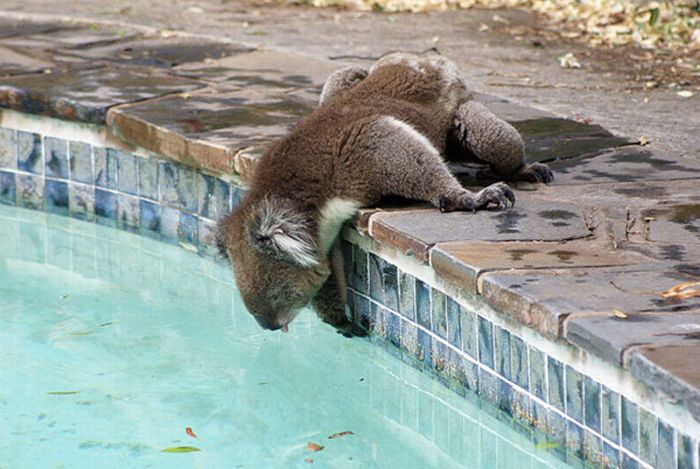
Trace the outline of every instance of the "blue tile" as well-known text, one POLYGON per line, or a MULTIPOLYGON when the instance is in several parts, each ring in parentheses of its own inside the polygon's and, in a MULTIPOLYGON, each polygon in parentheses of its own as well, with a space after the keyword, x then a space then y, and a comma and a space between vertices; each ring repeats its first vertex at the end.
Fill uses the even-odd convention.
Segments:
POLYGON ((534 399, 530 399, 530 415, 533 423, 533 427, 540 432, 545 433, 547 432, 547 418, 548 410, 541 403, 534 399))
POLYGON ((498 373, 508 379, 511 379, 511 354, 510 333, 506 330, 498 326, 494 326, 495 356, 495 368, 498 373))
POLYGON ((16 131, 12 129, 0 128, 0 169, 17 169, 17 148, 16 131))
POLYGON ((378 338, 382 338, 385 337, 386 331, 386 311, 383 307, 376 304, 372 302, 370 305, 370 311, 369 330, 372 335, 378 338))
POLYGON ((88 184, 94 184, 93 170, 92 151, 91 145, 82 142, 70 141, 69 144, 69 155, 70 177, 71 180, 88 184))
POLYGON ((641 460, 652 466, 656 466, 656 457, 658 446, 658 435, 657 424, 658 420, 655 415, 639 407, 639 455, 641 460))
POLYGON ((626 453, 622 453, 622 458, 621 469, 638 469, 639 465, 638 461, 632 458, 627 454, 626 453))
POLYGON ((510 339, 511 349, 511 380, 519 386, 528 391, 529 384, 528 369, 527 346, 521 338, 511 335, 510 339))
POLYGON ((619 411, 620 407, 620 397, 618 393, 610 390, 606 387, 602 385, 601 396, 601 411, 602 409, 601 419, 602 435, 615 443, 619 443, 620 439, 619 435, 620 421, 619 411))
POLYGON ((497 383, 498 402, 497 404, 499 409, 505 412, 509 415, 512 415, 512 386, 507 382, 498 378, 497 383))
POLYGON ((0 170, 0 204, 12 205, 16 205, 16 191, 15 174, 5 171, 0 170))
POLYGON ((563 411, 565 410, 564 401, 564 387, 563 366, 561 362, 551 357, 547 357, 548 359, 547 367, 548 371, 548 402, 558 409, 563 411))
POLYGON ((620 451, 616 448, 603 441, 603 456, 606 467, 616 468, 620 466, 620 451))
POLYGON ((364 328, 365 330, 369 331, 370 323, 369 325, 370 317, 370 303, 369 299, 361 295, 355 294, 353 298, 354 312, 354 322, 364 328))
POLYGON ((585 424, 590 428, 597 432, 601 432, 601 419, 600 412, 601 401, 600 384, 589 377, 584 377, 584 414, 585 424))
POLYGON ((582 424, 584 423, 583 382, 583 377, 579 372, 567 365, 565 369, 566 375, 566 393, 565 397, 566 401, 566 414, 568 415, 578 422, 582 424))
POLYGON ((217 220, 230 211, 230 185, 226 181, 207 175, 199 174, 198 212, 201 217, 217 220))
POLYGON ((411 275, 399 270, 398 275, 399 303, 399 312, 405 317, 411 320, 416 321, 415 286, 415 278, 411 275))
POLYGON ((117 216, 117 194, 99 189, 95 189, 94 198, 94 209, 96 217, 110 222, 116 222, 117 216))
POLYGON ((134 195, 138 195, 138 169, 136 157, 130 153, 112 149, 107 149, 108 153, 112 153, 115 157, 117 161, 117 171, 118 175, 117 179, 118 183, 118 190, 127 194, 134 195))
POLYGON ((512 388, 512 414, 517 423, 530 428, 532 425, 532 420, 530 414, 530 397, 527 393, 519 391, 517 388, 512 388))
POLYGON ((674 432, 674 428, 659 419, 657 428, 658 430, 657 442, 658 446, 656 463, 658 468, 675 468, 674 432))
POLYGON ((168 162, 161 162, 159 165, 159 179, 161 203, 176 208, 180 208, 192 212, 196 212, 198 205, 198 174, 184 167, 168 162))
POLYGON ((400 317, 396 314, 385 310, 386 316, 385 315, 386 327, 386 337, 391 344, 398 348, 400 347, 400 317))
POLYGON ((445 294, 431 287, 431 293, 432 297, 431 304, 432 311, 431 315, 432 319, 432 331, 439 337, 445 339, 447 338, 447 323, 446 300, 445 294))
POLYGON ((17 131, 17 168, 20 170, 37 174, 43 174, 44 168, 42 158, 41 135, 22 131, 17 131))
POLYGON ((179 242, 179 237, 178 232, 180 216, 180 210, 168 207, 161 206, 161 210, 160 231, 163 239, 168 242, 179 242))
POLYGON ((50 137, 44 137, 45 175, 51 177, 62 179, 68 179, 68 146, 66 140, 50 137))
POLYGON ((543 401, 547 401, 546 371, 545 364, 546 357, 544 353, 530 346, 529 353, 530 370, 529 374, 530 388, 530 392, 543 401))
POLYGON ((22 207, 40 210, 44 210, 44 178, 40 176, 17 174, 15 179, 17 204, 22 207))
POLYGON ((480 367, 479 372, 479 395, 481 399, 495 406, 498 406, 498 378, 493 374, 480 367))
POLYGON ((478 359, 478 342, 479 338, 478 331, 478 322, 476 313, 470 309, 466 308, 462 308, 460 319, 461 323, 460 327, 461 331, 462 350, 473 358, 478 359))
POLYGON ((246 191, 240 187, 234 184, 231 184, 230 187, 231 198, 230 205, 230 211, 234 210, 240 203, 244 196, 246 191))
POLYGON ((565 453, 566 443, 566 419, 554 410, 548 410, 547 417, 548 437, 551 442, 557 444, 556 452, 563 454, 565 453))
POLYGON ((217 226, 216 222, 203 218, 199 218, 198 223, 199 249, 200 253, 214 256, 218 255, 218 251, 216 239, 216 230, 217 226))
POLYGON ((416 278, 415 282, 417 322, 428 330, 432 330, 431 326, 430 311, 430 287, 420 280, 416 278))
POLYGON ((160 234, 160 224, 161 222, 160 205, 146 200, 140 200, 139 204, 140 216, 140 226, 141 232, 149 232, 152 234, 160 234))
POLYGON ((415 358, 418 353, 418 331, 416 326, 410 322, 402 319, 400 323, 400 339, 401 347, 411 358, 415 358))
POLYGON ((393 311, 398 311, 398 298, 397 267, 374 254, 370 252, 369 257, 369 279, 370 297, 393 311))
POLYGON ((125 194, 119 193, 117 197, 118 202, 117 205, 118 206, 117 210, 118 226, 123 229, 134 231, 138 229, 140 221, 140 210, 139 199, 125 194))
POLYGON ((457 369, 456 372, 456 378, 459 384, 469 391, 478 392, 479 369, 478 365, 475 363, 462 356, 458 355, 456 362, 457 369))
POLYGON ((694 451, 694 444, 692 439, 689 436, 678 433, 677 438, 677 469, 693 469, 694 451))
POLYGON ((198 224, 196 216, 181 211, 178 224, 178 237, 179 241, 187 244, 196 245, 198 241, 198 224))
POLYGON ((582 460, 584 451, 584 432, 582 427, 571 421, 566 421, 566 446, 568 453, 577 459, 582 460))
POLYGON ((90 221, 94 220, 95 212, 95 191, 94 186, 76 183, 71 183, 69 186, 69 205, 71 216, 80 219, 90 221))
POLYGON ((599 467, 603 466, 602 461, 603 443, 600 437, 590 432, 586 431, 584 434, 584 457, 587 463, 595 467, 599 467))
POLYGON ((494 366, 493 333, 493 323, 480 316, 478 318, 478 334, 479 356, 479 361, 483 364, 491 368, 495 367, 494 366))
POLYGON ((353 264, 352 275, 350 278, 350 287, 363 294, 368 294, 368 253, 357 245, 353 245, 353 264))
POLYGON ((423 363, 425 366, 432 367, 432 339, 431 335, 422 329, 418 329, 418 353, 417 357, 418 361, 423 363))
POLYGON ((94 180, 97 187, 108 189, 117 189, 117 182, 118 164, 116 158, 110 149, 99 147, 93 147, 94 159, 94 180))
POLYGON ((627 449, 631 451, 635 454, 638 454, 639 450, 639 421, 638 408, 637 404, 621 396, 621 429, 622 445, 627 449))
POLYGON ((432 340, 432 350, 431 354, 433 370, 439 373, 438 378, 443 384, 448 385, 444 378, 447 374, 449 355, 447 346, 442 342, 438 340, 432 340))
POLYGON ((68 184, 67 182, 51 180, 45 180, 45 207, 47 212, 65 215, 69 214, 69 201, 68 184))
POLYGON ((447 339, 449 343, 458 349, 461 349, 462 345, 461 328, 461 319, 462 309, 460 305, 450 297, 446 297, 446 307, 447 325, 448 335, 447 339))
POLYGON ((157 160, 150 158, 136 157, 136 162, 138 170, 138 193, 141 197, 156 201, 158 200, 158 179, 159 163, 157 160))

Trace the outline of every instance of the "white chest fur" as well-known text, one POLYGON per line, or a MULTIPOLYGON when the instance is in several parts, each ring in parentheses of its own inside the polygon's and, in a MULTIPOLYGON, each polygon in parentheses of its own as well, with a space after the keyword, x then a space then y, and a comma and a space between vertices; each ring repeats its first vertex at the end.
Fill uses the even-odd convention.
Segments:
POLYGON ((327 255, 344 222, 352 218, 356 213, 359 208, 360 204, 356 201, 337 198, 333 198, 324 205, 321 210, 321 216, 319 226, 319 234, 320 246, 323 253, 327 255))

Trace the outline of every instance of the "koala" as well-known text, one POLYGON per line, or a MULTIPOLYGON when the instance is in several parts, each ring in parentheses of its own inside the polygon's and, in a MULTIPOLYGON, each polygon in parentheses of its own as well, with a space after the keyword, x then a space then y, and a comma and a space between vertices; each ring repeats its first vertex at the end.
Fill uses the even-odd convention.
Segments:
POLYGON ((285 331, 300 311, 310 303, 322 320, 347 336, 364 335, 364 331, 347 319, 345 312, 346 286, 338 238, 342 224, 353 218, 359 208, 374 205, 385 196, 397 196, 431 203, 442 212, 482 210, 490 206, 504 210, 516 203, 514 193, 504 182, 495 183, 476 193, 464 189, 448 169, 444 157, 448 147, 457 149, 458 156, 480 159, 504 180, 550 183, 553 175, 545 164, 525 164, 523 141, 518 132, 474 100, 456 65, 442 55, 421 56, 394 52, 383 57, 368 70, 349 66, 334 72, 325 82, 317 109, 303 119, 285 136, 273 144, 258 161, 247 193, 235 211, 220 220, 216 240, 231 262, 238 288, 248 310, 264 329, 285 331))

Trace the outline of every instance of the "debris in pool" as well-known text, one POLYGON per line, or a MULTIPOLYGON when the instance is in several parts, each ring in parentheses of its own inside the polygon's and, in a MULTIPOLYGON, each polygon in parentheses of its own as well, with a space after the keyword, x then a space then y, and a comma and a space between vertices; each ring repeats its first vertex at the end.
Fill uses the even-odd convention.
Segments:
POLYGON ((307 463, 312 463, 315 461, 311 458, 306 458, 303 460, 307 463))
POLYGON ((185 432, 188 435, 194 438, 197 438, 197 436, 193 431, 191 427, 186 427, 185 432))
POLYGON ((314 452, 316 452, 320 451, 324 449, 324 446, 320 445, 317 444, 312 442, 308 442, 307 445, 307 450, 314 452))
POLYGON ((364 380, 364 379, 362 376, 359 380, 359 382, 365 381, 364 380))
POLYGON ((109 321, 111 322, 106 322, 99 325, 99 327, 103 327, 108 326, 113 324, 113 321, 109 321))
POLYGON ((693 297, 700 297, 700 282, 697 281, 693 282, 685 282, 677 285, 660 294, 664 298, 681 299, 685 299, 693 297))
POLYGON ((537 449, 554 449, 559 447, 560 445, 559 443, 548 441, 543 441, 545 442, 538 443, 536 446, 537 449))
POLYGON ((175 447, 169 447, 161 450, 161 452, 174 453, 182 453, 197 452, 202 450, 200 449, 195 447, 189 446, 177 446, 175 447))
POLYGON ((47 394, 52 395, 72 395, 80 393, 80 391, 49 391, 51 392, 47 392, 47 394))
POLYGON ((625 313, 617 309, 614 309, 613 312, 614 316, 621 319, 628 319, 629 316, 625 313))
POLYGON ((65 295, 61 295, 60 298, 61 299, 66 299, 71 295, 69 294, 63 294, 65 295))
POLYGON ((342 431, 344 432, 339 432, 331 435, 327 438, 332 439, 350 435, 354 435, 355 434, 351 431, 342 431))

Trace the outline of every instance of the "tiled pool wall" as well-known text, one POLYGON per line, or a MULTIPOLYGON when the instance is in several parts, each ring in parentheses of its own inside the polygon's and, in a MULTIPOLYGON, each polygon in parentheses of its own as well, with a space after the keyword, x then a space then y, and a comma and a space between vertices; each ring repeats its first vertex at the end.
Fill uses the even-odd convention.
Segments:
MULTIPOLYGON (((570 364, 544 351, 517 330, 495 322, 480 313, 479 297, 456 299, 400 267, 388 257, 346 239, 343 244, 349 288, 348 301, 356 322, 370 330, 372 339, 411 364, 418 367, 467 399, 479 398, 500 418, 505 418, 521 430, 534 436, 559 456, 579 464, 582 458, 596 466, 699 468, 698 434, 687 434, 639 403, 637 394, 616 391, 583 372, 574 359, 570 364)), ((0 203, 66 215, 139 233, 207 254, 215 252, 214 221, 237 205, 244 191, 233 181, 201 173, 151 154, 139 154, 74 140, 0 126, 0 203)), ((439 435, 436 422, 425 436, 435 442, 439 435)), ((418 406, 418 422, 434 418, 432 408, 428 418, 418 406)), ((565 345, 551 344, 554 349, 565 345)))

